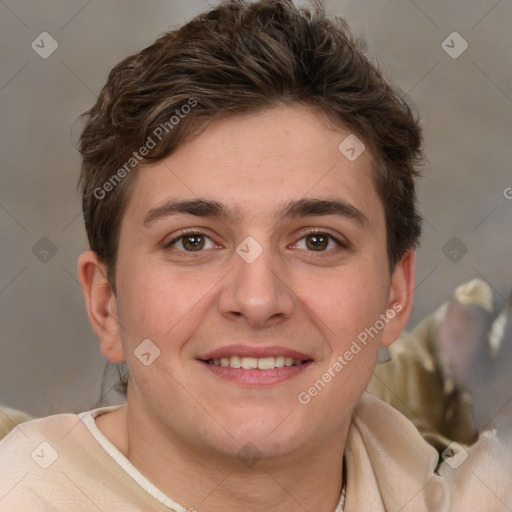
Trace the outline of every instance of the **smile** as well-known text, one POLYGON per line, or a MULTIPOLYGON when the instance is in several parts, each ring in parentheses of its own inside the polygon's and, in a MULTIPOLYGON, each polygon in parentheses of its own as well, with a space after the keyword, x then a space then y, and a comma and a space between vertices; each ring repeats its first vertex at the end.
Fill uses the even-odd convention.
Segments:
POLYGON ((294 366, 299 366, 303 364, 303 360, 296 360, 290 357, 281 356, 273 357, 263 357, 259 358, 253 357, 232 356, 215 359, 208 360, 208 364, 218 366, 247 370, 271 370, 277 368, 289 367, 294 366))
POLYGON ((266 345, 258 344, 250 340, 243 344, 234 344, 222 346, 201 355, 196 359, 215 377, 243 387, 265 387, 279 384, 301 375, 314 365, 314 355, 303 352, 288 347, 276 345, 266 345))

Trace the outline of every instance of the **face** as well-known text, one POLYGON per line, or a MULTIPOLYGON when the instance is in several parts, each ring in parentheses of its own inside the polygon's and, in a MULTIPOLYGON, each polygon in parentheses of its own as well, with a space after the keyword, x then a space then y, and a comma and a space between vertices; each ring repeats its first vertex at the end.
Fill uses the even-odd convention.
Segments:
POLYGON ((185 144, 170 157, 140 170, 121 226, 116 278, 117 296, 108 303, 112 316, 117 316, 120 327, 98 332, 105 356, 113 360, 126 360, 131 372, 128 404, 141 421, 196 449, 231 457, 249 441, 265 456, 284 455, 332 443, 349 423, 350 413, 371 377, 379 345, 392 343, 406 322, 412 279, 412 256, 405 257, 390 276, 387 259, 384 209, 373 185, 370 154, 367 150, 352 162, 337 148, 350 132, 330 127, 315 112, 303 107, 283 107, 212 123, 198 138, 185 144))

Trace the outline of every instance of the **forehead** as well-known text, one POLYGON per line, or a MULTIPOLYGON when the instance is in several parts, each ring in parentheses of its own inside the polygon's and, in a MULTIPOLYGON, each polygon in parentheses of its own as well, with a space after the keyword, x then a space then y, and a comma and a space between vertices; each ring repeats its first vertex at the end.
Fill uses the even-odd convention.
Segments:
MULTIPOLYGON (((331 127, 309 107, 279 107, 252 114, 229 117, 212 123, 200 135, 181 146, 175 153, 156 163, 142 167, 137 173, 133 191, 125 215, 143 221, 150 209, 176 198, 208 198, 226 204, 239 219, 262 215, 276 216, 279 207, 304 198, 332 199, 338 197, 355 206, 369 218, 383 216, 382 206, 374 185, 371 154, 365 149, 354 161, 347 158, 345 141, 353 141, 354 136, 347 129, 331 127)), ((354 147, 359 152, 362 147, 354 147)))

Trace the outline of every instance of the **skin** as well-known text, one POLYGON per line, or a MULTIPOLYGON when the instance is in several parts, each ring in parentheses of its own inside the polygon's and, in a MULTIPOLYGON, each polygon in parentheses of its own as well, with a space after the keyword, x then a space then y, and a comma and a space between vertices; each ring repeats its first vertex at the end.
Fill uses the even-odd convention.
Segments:
POLYGON ((79 257, 78 270, 90 320, 106 359, 116 362, 126 361, 131 371, 127 406, 99 417, 96 424, 112 443, 157 487, 185 508, 192 507, 201 512, 237 510, 260 511, 312 510, 333 512, 342 486, 342 458, 351 415, 372 374, 379 345, 390 345, 405 327, 410 312, 414 279, 414 252, 407 252, 390 276, 387 259, 384 209, 372 181, 372 158, 367 149, 352 163, 337 148, 350 132, 330 126, 316 113, 305 106, 281 106, 261 112, 217 121, 166 159, 141 169, 121 225, 115 297, 105 277, 107 271, 92 251, 86 251, 79 257), (209 351, 231 344, 286 347, 306 353, 314 360, 292 378, 274 385, 248 386, 222 379, 197 359, 209 351), (365 328, 372 326, 394 304, 401 304, 401 311, 305 406, 296 399, 326 372, 365 328), (142 223, 149 210, 170 200, 193 200, 198 198, 219 201, 235 211, 229 220, 185 214, 163 217, 146 227, 142 223), (341 199, 364 213, 366 223, 335 214, 279 219, 275 216, 285 202, 303 199, 341 199), (187 252, 180 241, 163 248, 187 229, 202 229, 208 236, 204 250, 187 252), (147 367, 136 358, 133 352, 143 339, 151 339, 161 354, 147 367), (264 249, 252 264, 241 258, 235 248, 249 235, 264 249), (345 248, 332 240, 318 248, 307 235, 314 228, 345 242, 345 248), (258 460, 249 467, 236 455, 249 441, 258 460))

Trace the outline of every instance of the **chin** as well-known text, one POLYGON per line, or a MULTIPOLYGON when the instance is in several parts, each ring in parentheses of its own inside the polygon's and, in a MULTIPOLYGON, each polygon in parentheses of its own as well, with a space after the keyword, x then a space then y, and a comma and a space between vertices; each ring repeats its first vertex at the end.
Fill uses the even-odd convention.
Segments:
POLYGON ((297 424, 296 413, 283 407, 278 411, 245 411, 241 414, 237 412, 233 419, 222 423, 229 426, 228 431, 233 437, 224 438, 229 444, 231 453, 241 450, 249 445, 262 457, 273 457, 286 454, 298 449, 306 443, 306 433, 309 429, 303 423, 297 424))

